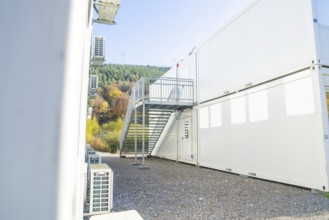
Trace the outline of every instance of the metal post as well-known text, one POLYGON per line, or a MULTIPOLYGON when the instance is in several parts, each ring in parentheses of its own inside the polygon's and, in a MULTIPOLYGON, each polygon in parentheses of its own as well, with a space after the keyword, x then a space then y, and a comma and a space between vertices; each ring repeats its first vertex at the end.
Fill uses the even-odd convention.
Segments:
POLYGON ((141 169, 148 169, 148 165, 147 167, 144 163, 145 159, 145 78, 143 79, 142 90, 142 164, 138 167, 141 169))
POLYGON ((160 100, 161 104, 163 100, 162 92, 162 89, 163 83, 161 78, 160 80, 160 99, 161 101, 160 100))
POLYGON ((145 125, 145 102, 144 104, 145 98, 145 79, 144 77, 142 84, 143 82, 142 87, 142 102, 143 106, 142 113, 142 166, 144 166, 144 162, 145 140, 145 135, 144 131, 145 125))
POLYGON ((137 165, 141 165, 140 164, 137 159, 137 110, 138 109, 134 108, 134 143, 135 159, 133 163, 131 164, 135 166, 137 165))
POLYGON ((143 99, 143 120, 142 124, 143 122, 142 127, 142 165, 144 166, 145 146, 145 104, 143 99))
POLYGON ((136 88, 133 88, 132 93, 132 104, 134 111, 134 145, 135 159, 133 163, 131 164, 134 165, 140 165, 140 164, 137 160, 137 116, 136 99, 136 88))
POLYGON ((135 162, 137 162, 137 132, 136 134, 137 130, 137 111, 135 107, 134 112, 134 124, 135 122, 134 127, 134 141, 135 157, 135 162))

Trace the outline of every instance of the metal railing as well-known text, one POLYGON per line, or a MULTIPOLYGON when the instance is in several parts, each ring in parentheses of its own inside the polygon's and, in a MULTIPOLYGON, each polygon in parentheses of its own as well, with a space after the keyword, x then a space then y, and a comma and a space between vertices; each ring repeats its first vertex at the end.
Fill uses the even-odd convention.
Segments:
POLYGON ((160 77, 162 78, 142 78, 136 82, 132 90, 131 95, 126 113, 124 122, 123 127, 120 138, 120 150, 122 150, 125 137, 128 131, 132 115, 133 110, 141 105, 137 104, 143 102, 162 104, 167 104, 184 105, 189 104, 193 105, 194 101, 194 85, 193 80, 188 79, 174 78, 160 77))
POLYGON ((124 121, 123 126, 120 137, 120 151, 121 151, 123 147, 123 143, 125 138, 125 136, 129 128, 131 118, 133 110, 134 110, 134 101, 133 97, 135 96, 134 93, 134 89, 131 94, 131 97, 128 104, 126 112, 124 121))
MULTIPOLYGON (((142 79, 144 86, 145 90, 143 95, 144 95, 144 99, 149 101, 165 103, 170 102, 174 102, 178 104, 181 103, 194 103, 194 87, 193 80, 188 79, 172 78, 167 78, 163 77, 161 78, 144 78, 142 79), (173 91, 177 95, 173 96, 173 91)), ((143 97, 139 97, 137 98, 142 99, 143 97)), ((137 84, 140 86, 142 84, 137 84)))

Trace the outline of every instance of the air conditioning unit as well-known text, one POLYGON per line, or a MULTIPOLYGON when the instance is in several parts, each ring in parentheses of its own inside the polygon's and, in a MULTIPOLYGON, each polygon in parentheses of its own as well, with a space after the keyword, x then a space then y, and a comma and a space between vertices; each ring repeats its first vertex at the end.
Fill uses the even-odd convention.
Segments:
POLYGON ((90 204, 90 200, 91 184, 91 171, 90 173, 91 165, 94 164, 100 164, 101 162, 101 158, 89 144, 87 144, 86 147, 86 151, 85 160, 87 168, 86 180, 85 191, 85 195, 86 199, 85 200, 85 204, 88 205, 90 204))
POLYGON ((120 6, 120 0, 101 0, 97 1, 95 0, 94 3, 94 8, 98 15, 98 18, 93 20, 93 21, 98 23, 111 25, 116 23, 115 22, 114 19, 120 6))
POLYGON ((96 96, 97 91, 98 87, 98 76, 96 75, 90 75, 89 79, 89 83, 88 94, 89 98, 95 98, 96 96))
POLYGON ((94 36, 92 44, 92 59, 91 61, 93 65, 103 65, 105 61, 105 38, 102 36, 94 36))
POLYGON ((92 164, 97 164, 101 163, 101 157, 97 154, 88 154, 88 159, 87 163, 88 161, 88 166, 90 166, 92 164))
POLYGON ((110 212, 113 207, 113 172, 107 164, 102 163, 100 164, 90 164, 89 173, 90 171, 90 183, 89 204, 89 214, 98 214, 110 212))
POLYGON ((96 154, 95 150, 90 146, 92 145, 86 144, 85 153, 85 162, 88 163, 88 156, 91 154, 96 154))

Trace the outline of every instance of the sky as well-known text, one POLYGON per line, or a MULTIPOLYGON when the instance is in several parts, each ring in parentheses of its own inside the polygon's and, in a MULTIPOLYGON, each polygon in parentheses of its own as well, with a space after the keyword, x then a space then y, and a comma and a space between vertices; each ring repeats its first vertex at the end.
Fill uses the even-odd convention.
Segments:
POLYGON ((97 35, 104 36, 106 40, 106 63, 161 66, 173 66, 180 60, 188 55, 194 47, 200 46, 223 27, 249 5, 255 0, 164 0, 121 0, 121 6, 115 19, 116 25, 104 25, 94 23, 93 35, 97 35))

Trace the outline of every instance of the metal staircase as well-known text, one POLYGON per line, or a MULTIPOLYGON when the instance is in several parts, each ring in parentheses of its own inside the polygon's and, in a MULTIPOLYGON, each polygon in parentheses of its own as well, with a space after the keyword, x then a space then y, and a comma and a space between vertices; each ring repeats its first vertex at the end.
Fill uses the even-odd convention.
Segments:
POLYGON ((170 117, 173 112, 180 111, 193 106, 194 102, 194 89, 193 80, 188 79, 166 78, 162 78, 141 78, 132 89, 131 95, 126 113, 123 127, 120 138, 120 155, 135 154, 135 158, 137 154, 150 154, 151 154, 170 117))

